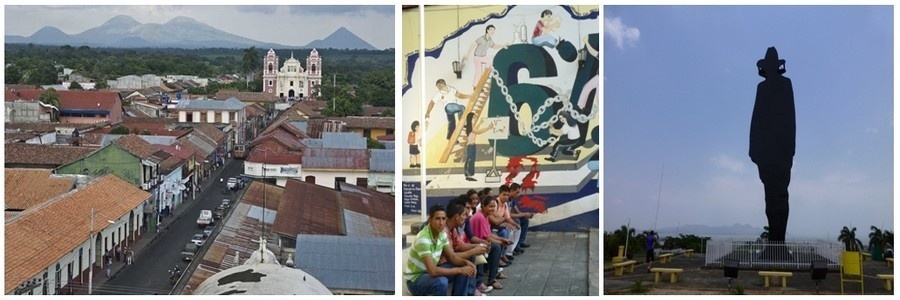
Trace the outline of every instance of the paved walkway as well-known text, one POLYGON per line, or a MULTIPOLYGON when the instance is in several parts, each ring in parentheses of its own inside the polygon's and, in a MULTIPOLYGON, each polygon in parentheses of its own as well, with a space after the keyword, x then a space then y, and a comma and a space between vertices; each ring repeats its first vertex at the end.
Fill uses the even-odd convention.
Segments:
MULTIPOLYGON (((647 294, 702 295, 723 295, 730 294, 727 280, 722 269, 711 269, 701 268, 704 264, 704 255, 696 254, 691 257, 686 257, 681 255, 675 256, 671 263, 661 264, 654 262, 653 267, 680 268, 684 270, 678 277, 678 283, 669 283, 669 275, 664 275, 659 283, 654 283, 654 274, 648 272, 646 264, 641 263, 635 266, 633 273, 626 273, 619 277, 614 276, 610 261, 604 261, 604 294, 610 295, 623 294, 630 294, 630 288, 639 280, 650 289, 647 294)), ((764 287, 764 280, 758 274, 757 270, 740 270, 737 279, 733 280, 731 286, 743 288, 745 294, 756 295, 816 295, 816 282, 811 279, 809 271, 794 271, 792 276, 788 280, 786 289, 780 286, 780 279, 770 287, 764 287)), ((884 290, 883 281, 877 278, 875 274, 893 274, 892 268, 888 268, 885 262, 877 261, 864 261, 865 289, 865 295, 891 295, 894 293, 884 290)), ((833 271, 827 274, 826 279, 819 283, 819 294, 841 295, 840 273, 833 271)), ((845 283, 845 290, 847 294, 860 294, 860 284, 845 283)))
MULTIPOLYGON (((500 281, 505 289, 489 292, 489 296, 538 296, 547 295, 574 296, 599 295, 599 231, 592 228, 590 232, 529 232, 527 243, 531 245, 524 253, 515 257, 512 265, 503 271, 509 278, 500 281)), ((410 233, 410 226, 420 221, 420 216, 408 216, 404 215, 403 229, 406 234, 406 242, 403 246, 403 258, 399 260, 403 271, 409 254, 409 247, 415 235, 410 233)), ((401 272, 398 276, 404 295, 409 295, 401 272)))
MULTIPOLYGON (((173 222, 181 218, 183 213, 188 210, 187 206, 195 204, 194 200, 203 198, 210 189, 210 186, 217 183, 219 176, 226 167, 221 167, 209 173, 210 175, 201 185, 201 192, 197 198, 193 199, 188 198, 176 209, 173 215, 162 219, 163 227, 163 231, 173 222)), ((161 234, 154 230, 143 234, 133 242, 129 240, 126 244, 135 254, 135 260, 146 258, 143 251, 147 246, 155 242, 161 234)), ((103 286, 110 278, 106 277, 105 270, 95 266, 93 277, 93 289, 104 288, 103 286)), ((88 283, 86 277, 83 284, 73 280, 72 291, 75 294, 88 294, 88 283)), ((113 260, 111 267, 112 278, 126 267, 124 259, 120 261, 113 260)), ((228 158, 224 161, 226 166, 233 162, 234 158, 228 158)))

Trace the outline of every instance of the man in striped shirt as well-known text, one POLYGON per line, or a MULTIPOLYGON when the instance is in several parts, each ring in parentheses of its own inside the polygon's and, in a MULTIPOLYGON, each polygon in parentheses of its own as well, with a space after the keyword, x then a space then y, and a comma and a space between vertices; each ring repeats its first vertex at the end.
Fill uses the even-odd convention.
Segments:
MULTIPOLYGON (((406 269, 404 275, 408 289, 414 296, 446 296, 450 282, 467 282, 468 278, 475 276, 475 265, 468 260, 461 258, 454 252, 444 228, 447 221, 447 215, 443 206, 438 204, 429 208, 429 216, 428 225, 419 232, 411 247, 406 269), (447 262, 437 265, 443 255, 447 262)), ((452 295, 457 296, 466 296, 466 283, 455 285, 452 295)))

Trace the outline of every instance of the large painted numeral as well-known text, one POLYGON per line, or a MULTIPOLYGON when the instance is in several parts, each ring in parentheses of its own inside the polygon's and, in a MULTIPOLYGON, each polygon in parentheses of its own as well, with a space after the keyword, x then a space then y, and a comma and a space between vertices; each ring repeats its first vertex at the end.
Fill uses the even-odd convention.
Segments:
MULTIPOLYGON (((544 48, 528 44, 518 44, 499 51, 493 60, 493 67, 498 70, 500 77, 508 88, 509 95, 513 98, 517 107, 521 107, 526 103, 534 110, 543 105, 547 98, 557 96, 553 90, 544 86, 527 83, 518 83, 518 72, 522 69, 528 69, 531 78, 550 77, 555 77, 557 73, 555 62, 544 48)), ((499 117, 508 116, 510 121, 509 127, 511 131, 507 140, 498 140, 496 149, 500 155, 511 156, 520 156, 533 154, 543 148, 534 144, 528 136, 518 130, 520 121, 515 119, 514 114, 510 109, 509 104, 496 82, 492 80, 488 117, 499 117)), ((552 117, 553 111, 546 112, 538 119, 538 123, 546 122, 552 117)), ((536 132, 535 136, 545 139, 551 136, 547 130, 536 132)))

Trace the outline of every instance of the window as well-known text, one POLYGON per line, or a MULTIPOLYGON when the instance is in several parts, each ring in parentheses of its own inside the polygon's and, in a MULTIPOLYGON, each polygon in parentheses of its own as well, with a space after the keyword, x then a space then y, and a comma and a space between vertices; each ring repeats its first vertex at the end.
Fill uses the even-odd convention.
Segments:
POLYGON ((273 86, 273 81, 271 80, 268 81, 268 86, 273 86))
POLYGON ((268 72, 271 72, 269 73, 273 72, 273 65, 270 63, 268 66, 268 72))
POLYGON ((290 81, 290 86, 294 86, 294 81, 290 81))
POLYGON ((308 183, 314 184, 316 183, 316 179, 315 176, 306 176, 305 178, 305 182, 308 183))

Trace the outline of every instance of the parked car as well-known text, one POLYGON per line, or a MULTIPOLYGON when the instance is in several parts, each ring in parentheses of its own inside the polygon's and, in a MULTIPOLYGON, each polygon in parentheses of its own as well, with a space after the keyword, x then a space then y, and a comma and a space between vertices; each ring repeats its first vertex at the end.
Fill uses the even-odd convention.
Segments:
POLYGON ((222 206, 227 209, 228 208, 230 207, 230 199, 222 199, 220 206, 222 206))
POLYGON ((216 219, 222 219, 224 216, 226 210, 225 209, 225 208, 220 205, 221 206, 217 207, 213 213, 213 217, 216 219))
POLYGON ((215 226, 211 225, 207 226, 203 229, 203 235, 208 238, 214 230, 215 228, 215 226))
POLYGON ((192 260, 193 258, 196 254, 199 248, 196 244, 192 243, 186 243, 181 252, 182 258, 184 260, 192 260))
POLYGON ((213 224, 214 222, 212 211, 208 210, 201 210, 200 214, 197 220, 197 222, 198 226, 203 227, 213 224))
POLYGON ((200 233, 196 234, 192 237, 191 242, 197 245, 202 247, 205 242, 205 238, 206 239, 203 233, 200 233))
POLYGON ((227 183, 227 187, 229 190, 233 190, 238 188, 238 181, 236 178, 232 177, 228 179, 227 183))

